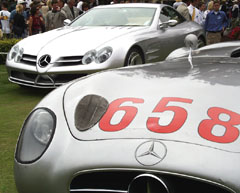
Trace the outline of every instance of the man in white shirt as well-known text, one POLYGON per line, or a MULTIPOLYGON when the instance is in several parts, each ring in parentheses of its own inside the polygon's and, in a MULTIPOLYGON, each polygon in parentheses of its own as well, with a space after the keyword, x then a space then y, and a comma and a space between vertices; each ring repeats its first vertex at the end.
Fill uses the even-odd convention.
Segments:
POLYGON ((0 16, 1 24, 2 28, 3 36, 7 38, 10 38, 10 32, 11 34, 10 25, 10 12, 8 10, 8 6, 7 2, 3 2, 1 6, 2 11, 0 11, 0 16))
POLYGON ((189 6, 188 7, 189 13, 191 17, 191 20, 196 22, 200 24, 201 23, 200 18, 199 11, 196 6, 198 5, 198 0, 191 0, 191 2, 189 6))

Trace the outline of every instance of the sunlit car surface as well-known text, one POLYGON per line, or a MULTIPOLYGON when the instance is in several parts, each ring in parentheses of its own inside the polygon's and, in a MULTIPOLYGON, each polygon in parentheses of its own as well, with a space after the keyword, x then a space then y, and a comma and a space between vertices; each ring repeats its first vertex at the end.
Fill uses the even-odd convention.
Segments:
POLYGON ((55 87, 78 77, 84 76, 91 73, 111 68, 147 63, 163 60, 171 51, 184 45, 184 39, 187 34, 196 34, 199 40, 199 45, 205 45, 205 37, 202 27, 194 22, 187 21, 175 10, 171 7, 166 5, 141 3, 137 4, 119 4, 95 7, 68 25, 62 28, 38 35, 31 36, 21 41, 13 47, 8 56, 6 64, 9 75, 9 80, 20 85, 45 88, 50 87, 55 87))
POLYGON ((188 56, 156 63, 103 71, 74 81, 66 84, 53 91, 36 106, 25 121, 19 137, 15 155, 15 164, 14 169, 16 185, 19 193, 66 193, 71 192, 100 193, 184 193, 201 193, 205 192, 216 193, 240 193, 240 139, 239 135, 240 123, 240 110, 239 106, 240 90, 240 63, 239 58, 240 42, 231 44, 220 44, 212 46, 207 46, 202 50, 195 50, 191 62, 188 56), (226 51, 225 56, 216 55, 216 49, 221 53, 226 51), (202 56, 208 53, 207 57, 202 56))

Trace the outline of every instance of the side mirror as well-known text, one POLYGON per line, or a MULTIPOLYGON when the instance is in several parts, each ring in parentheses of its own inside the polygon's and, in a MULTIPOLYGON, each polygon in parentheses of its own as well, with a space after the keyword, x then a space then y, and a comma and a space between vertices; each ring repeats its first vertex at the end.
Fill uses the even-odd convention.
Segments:
POLYGON ((63 23, 64 23, 64 26, 66 26, 70 24, 71 22, 71 20, 67 19, 65 19, 63 23))
POLYGON ((176 20, 169 20, 165 22, 159 24, 160 28, 167 28, 169 26, 174 26, 179 22, 176 20))

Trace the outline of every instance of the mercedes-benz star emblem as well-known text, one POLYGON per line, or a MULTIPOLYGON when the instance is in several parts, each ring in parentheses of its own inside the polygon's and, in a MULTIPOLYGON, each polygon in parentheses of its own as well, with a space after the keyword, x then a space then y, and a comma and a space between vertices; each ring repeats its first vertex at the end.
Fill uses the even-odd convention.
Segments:
POLYGON ((49 55, 43 55, 39 60, 39 66, 42 67, 46 67, 51 61, 51 56, 49 55))
POLYGON ((167 149, 165 145, 161 142, 156 140, 152 140, 150 141, 146 141, 139 145, 135 152, 135 157, 138 162, 142 165, 147 166, 152 166, 157 164, 164 159, 167 153, 167 149))

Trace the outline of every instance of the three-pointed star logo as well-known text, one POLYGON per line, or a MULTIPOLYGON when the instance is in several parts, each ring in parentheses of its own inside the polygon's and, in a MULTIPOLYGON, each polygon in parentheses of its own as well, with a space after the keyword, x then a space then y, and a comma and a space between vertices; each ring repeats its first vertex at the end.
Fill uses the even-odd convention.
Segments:
POLYGON ((154 141, 152 141, 152 144, 149 149, 145 152, 144 152, 140 155, 138 157, 146 156, 151 155, 156 157, 160 159, 162 159, 154 150, 154 141))
POLYGON ((157 164, 165 158, 167 152, 167 148, 166 147, 162 142, 154 140, 150 140, 152 141, 147 141, 140 144, 136 150, 135 155, 136 160, 142 165, 148 166, 152 166, 157 164))
POLYGON ((39 66, 42 67, 46 67, 51 61, 51 56, 49 55, 43 55, 39 60, 39 66))

